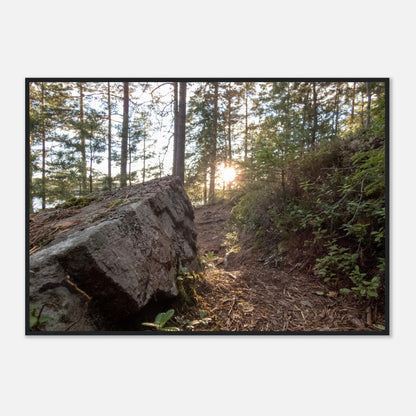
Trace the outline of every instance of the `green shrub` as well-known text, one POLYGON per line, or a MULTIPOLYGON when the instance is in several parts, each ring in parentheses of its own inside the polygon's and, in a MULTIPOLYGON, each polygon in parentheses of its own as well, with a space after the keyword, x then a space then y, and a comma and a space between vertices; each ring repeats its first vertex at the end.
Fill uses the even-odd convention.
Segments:
POLYGON ((385 233, 385 184, 384 165, 385 161, 384 146, 371 148, 371 140, 364 141, 363 137, 352 136, 342 141, 340 140, 322 146, 315 151, 306 152, 301 158, 289 159, 285 167, 286 181, 284 189, 279 181, 262 183, 258 182, 251 186, 232 211, 232 223, 240 230, 250 233, 266 251, 273 251, 277 257, 285 253, 302 252, 306 260, 304 266, 314 266, 317 274, 321 276, 325 282, 337 281, 349 284, 350 288, 345 287, 344 294, 352 292, 365 297, 376 297, 382 286, 382 280, 378 269, 379 259, 384 259, 385 233))

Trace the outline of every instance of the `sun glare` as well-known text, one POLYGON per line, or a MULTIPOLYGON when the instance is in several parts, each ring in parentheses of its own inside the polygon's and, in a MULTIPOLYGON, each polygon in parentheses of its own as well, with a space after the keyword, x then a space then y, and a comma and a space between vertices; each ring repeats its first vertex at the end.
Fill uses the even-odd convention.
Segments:
POLYGON ((226 166, 225 164, 221 164, 217 169, 218 175, 218 181, 220 185, 224 185, 222 184, 228 185, 233 182, 237 175, 237 173, 236 169, 232 166, 226 166))

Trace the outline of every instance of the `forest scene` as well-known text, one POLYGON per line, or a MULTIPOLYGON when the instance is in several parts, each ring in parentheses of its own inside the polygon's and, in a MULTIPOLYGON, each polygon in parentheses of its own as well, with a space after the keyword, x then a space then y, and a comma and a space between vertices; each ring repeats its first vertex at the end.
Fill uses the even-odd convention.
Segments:
POLYGON ((386 166, 388 98, 388 80, 201 80, 26 80, 27 87, 27 191, 29 269, 28 274, 27 333, 173 333, 362 333, 388 334, 386 318, 388 283, 386 276, 386 166))

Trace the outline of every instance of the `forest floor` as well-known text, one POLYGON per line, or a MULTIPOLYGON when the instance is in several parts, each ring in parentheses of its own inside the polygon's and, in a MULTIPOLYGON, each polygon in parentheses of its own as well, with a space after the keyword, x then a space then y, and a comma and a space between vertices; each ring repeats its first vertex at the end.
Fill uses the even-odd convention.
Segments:
POLYGON ((201 256, 213 252, 217 258, 213 263, 211 268, 207 268, 203 278, 196 283, 197 303, 194 310, 202 310, 212 319, 207 327, 202 328, 198 325, 194 330, 237 331, 286 331, 290 332, 321 331, 377 331, 373 324, 384 323, 384 315, 365 301, 361 301, 350 296, 343 296, 336 290, 323 283, 321 278, 312 274, 308 275, 282 263, 268 262, 255 247, 243 248, 238 245, 238 241, 230 230, 228 223, 231 209, 230 205, 218 204, 195 209, 195 221, 198 234, 198 244, 201 256))

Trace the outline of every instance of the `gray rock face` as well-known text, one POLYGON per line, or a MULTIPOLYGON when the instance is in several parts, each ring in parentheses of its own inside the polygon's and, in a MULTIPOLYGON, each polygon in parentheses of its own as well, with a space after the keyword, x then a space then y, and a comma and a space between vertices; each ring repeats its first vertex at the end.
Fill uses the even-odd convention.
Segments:
MULTIPOLYGON (((191 270, 198 270, 199 266, 197 258, 196 237, 193 221, 194 216, 191 204, 178 178, 168 177, 112 192, 99 197, 89 205, 76 211, 71 217, 54 223, 55 230, 70 224, 77 224, 57 234, 49 244, 30 256, 29 305, 43 306, 42 316, 50 318, 40 329, 47 331, 82 331, 123 330, 126 322, 134 318, 145 305, 152 301, 175 297, 178 293, 176 282, 179 267, 186 267, 191 270)), ((49 212, 47 216, 59 215, 49 212)))

